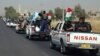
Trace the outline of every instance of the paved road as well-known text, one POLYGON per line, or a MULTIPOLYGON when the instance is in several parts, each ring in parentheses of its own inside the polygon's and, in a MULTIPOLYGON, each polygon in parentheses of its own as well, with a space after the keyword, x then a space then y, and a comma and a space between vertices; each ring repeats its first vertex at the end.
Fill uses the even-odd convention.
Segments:
POLYGON ((35 40, 31 41, 25 38, 24 35, 25 34, 17 34, 13 31, 15 30, 12 30, 12 29, 5 26, 4 22, 0 19, 0 56, 89 56, 87 52, 81 52, 77 51, 79 52, 75 51, 71 52, 68 54, 64 55, 60 54, 59 50, 55 49, 55 50, 50 49, 49 46, 49 41, 41 41, 35 40))

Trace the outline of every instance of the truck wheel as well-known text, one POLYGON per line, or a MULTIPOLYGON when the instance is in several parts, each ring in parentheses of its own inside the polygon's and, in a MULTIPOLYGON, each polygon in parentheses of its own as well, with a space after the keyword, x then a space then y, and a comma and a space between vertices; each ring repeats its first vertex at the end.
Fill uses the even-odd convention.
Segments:
POLYGON ((66 48, 63 42, 64 41, 61 41, 60 52, 63 54, 67 53, 66 52, 66 48))
POLYGON ((27 39, 29 37, 26 33, 25 36, 27 39))
POLYGON ((40 40, 45 40, 45 36, 40 34, 39 37, 40 40))
POLYGON ((43 40, 43 37, 39 36, 39 40, 43 40))
POLYGON ((89 50, 90 55, 97 55, 97 54, 99 51, 99 49, 95 49, 93 50, 89 50))
POLYGON ((32 40, 32 36, 30 34, 28 37, 29 40, 32 40))
POLYGON ((51 36, 47 36, 47 40, 50 41, 51 36))
POLYGON ((54 49, 56 45, 54 44, 53 43, 51 38, 50 40, 50 48, 53 49, 54 49))
POLYGON ((45 40, 47 41, 51 40, 49 38, 49 36, 45 36, 45 40))
POLYGON ((19 33, 18 29, 17 31, 16 29, 16 33, 19 33))

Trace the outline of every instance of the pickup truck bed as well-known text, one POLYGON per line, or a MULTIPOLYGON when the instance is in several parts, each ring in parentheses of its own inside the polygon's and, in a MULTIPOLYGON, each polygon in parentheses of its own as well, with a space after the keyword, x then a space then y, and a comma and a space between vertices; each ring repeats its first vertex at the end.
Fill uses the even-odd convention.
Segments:
POLYGON ((49 41, 49 33, 51 32, 47 31, 49 32, 45 31, 47 32, 41 32, 38 27, 38 31, 37 31, 35 26, 28 26, 26 29, 26 38, 27 36, 29 40, 30 39, 35 38, 36 35, 39 39, 43 40, 41 39, 48 39, 49 41))

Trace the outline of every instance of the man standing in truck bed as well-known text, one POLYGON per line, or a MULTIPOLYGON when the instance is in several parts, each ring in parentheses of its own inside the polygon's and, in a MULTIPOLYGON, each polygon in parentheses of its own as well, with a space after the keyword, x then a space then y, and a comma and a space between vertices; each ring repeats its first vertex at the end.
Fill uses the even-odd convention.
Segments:
POLYGON ((90 23, 86 22, 85 21, 85 17, 80 17, 79 20, 78 24, 77 22, 75 26, 75 31, 78 32, 91 32, 92 29, 90 23))
POLYGON ((43 11, 43 13, 40 26, 41 29, 39 30, 42 32, 44 32, 48 30, 48 19, 45 11, 43 11))

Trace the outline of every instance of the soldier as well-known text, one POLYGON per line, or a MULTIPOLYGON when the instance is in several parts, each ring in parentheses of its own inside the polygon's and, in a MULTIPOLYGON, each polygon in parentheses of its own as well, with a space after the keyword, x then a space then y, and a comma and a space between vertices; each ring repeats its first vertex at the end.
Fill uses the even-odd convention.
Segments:
POLYGON ((75 31, 80 32, 91 32, 91 28, 92 29, 90 24, 87 22, 85 22, 85 17, 81 17, 80 16, 79 21, 75 26, 75 31))
POLYGON ((71 21, 65 21, 65 23, 63 27, 63 31, 73 31, 73 26, 71 21))
POLYGON ((41 27, 41 31, 43 31, 43 32, 47 30, 48 28, 48 19, 46 14, 43 14, 41 21, 41 25, 40 23, 41 27))

